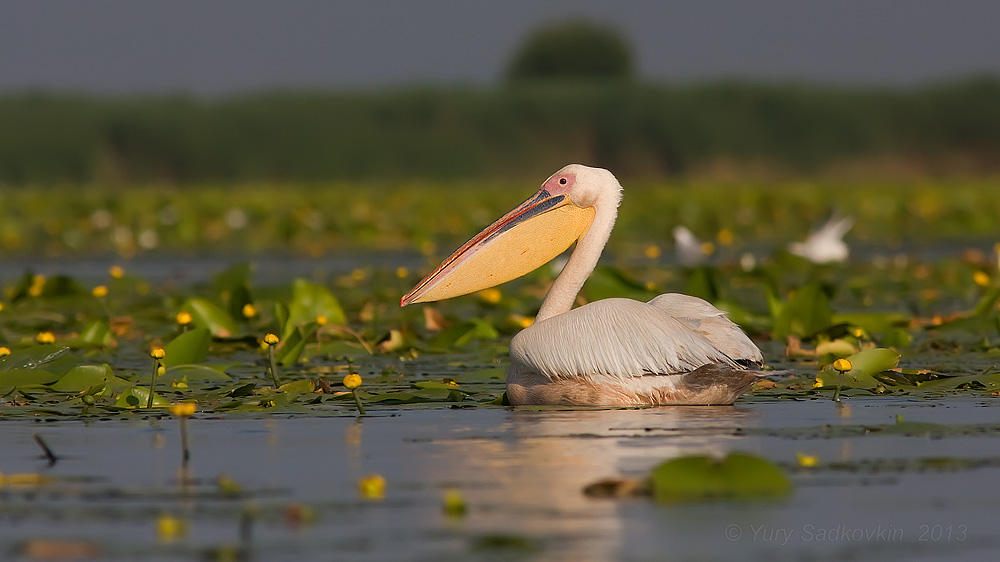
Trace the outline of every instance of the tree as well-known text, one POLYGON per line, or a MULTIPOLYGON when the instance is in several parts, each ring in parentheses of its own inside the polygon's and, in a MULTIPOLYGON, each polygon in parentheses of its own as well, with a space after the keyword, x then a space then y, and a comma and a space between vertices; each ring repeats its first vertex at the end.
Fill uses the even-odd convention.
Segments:
POLYGON ((599 24, 579 20, 543 25, 530 34, 512 58, 507 70, 507 80, 511 82, 553 79, 630 79, 634 72, 631 47, 625 39, 615 30, 599 24))

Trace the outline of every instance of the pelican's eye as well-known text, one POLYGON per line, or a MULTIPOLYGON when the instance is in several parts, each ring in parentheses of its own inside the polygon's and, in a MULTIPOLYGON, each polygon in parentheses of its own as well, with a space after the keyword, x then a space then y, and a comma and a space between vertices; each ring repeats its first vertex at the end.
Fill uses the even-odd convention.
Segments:
POLYGON ((567 180, 564 176, 563 178, 560 178, 559 182, 561 185, 565 185, 567 184, 567 180))

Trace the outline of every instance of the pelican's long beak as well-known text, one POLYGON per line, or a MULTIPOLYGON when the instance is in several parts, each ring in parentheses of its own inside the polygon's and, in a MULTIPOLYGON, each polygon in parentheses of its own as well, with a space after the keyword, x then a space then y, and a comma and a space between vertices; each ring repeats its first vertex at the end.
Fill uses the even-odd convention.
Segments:
POLYGON ((560 254, 585 233, 593 220, 595 211, 594 207, 582 208, 573 203, 567 194, 552 195, 545 188, 486 228, 462 246, 400 300, 400 305, 440 300, 463 295, 498 285, 521 276, 537 268, 560 254))

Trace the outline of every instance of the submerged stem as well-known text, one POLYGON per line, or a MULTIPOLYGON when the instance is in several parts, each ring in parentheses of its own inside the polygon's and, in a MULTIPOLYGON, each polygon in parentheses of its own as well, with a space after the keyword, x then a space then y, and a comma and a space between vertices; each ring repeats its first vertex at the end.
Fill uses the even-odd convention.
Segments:
POLYGON ((190 457, 187 428, 186 429, 187 421, 187 416, 180 416, 180 427, 182 447, 182 467, 187 467, 190 457))

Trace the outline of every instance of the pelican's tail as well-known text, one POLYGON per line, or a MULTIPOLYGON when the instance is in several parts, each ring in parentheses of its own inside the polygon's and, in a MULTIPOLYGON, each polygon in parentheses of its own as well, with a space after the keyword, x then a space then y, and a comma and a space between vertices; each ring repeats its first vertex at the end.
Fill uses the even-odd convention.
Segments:
POLYGON ((744 369, 718 363, 710 363, 702 366, 681 376, 677 384, 677 399, 672 403, 681 404, 704 405, 726 405, 731 404, 754 383, 767 375, 763 371, 744 369))

